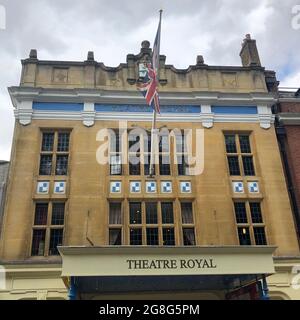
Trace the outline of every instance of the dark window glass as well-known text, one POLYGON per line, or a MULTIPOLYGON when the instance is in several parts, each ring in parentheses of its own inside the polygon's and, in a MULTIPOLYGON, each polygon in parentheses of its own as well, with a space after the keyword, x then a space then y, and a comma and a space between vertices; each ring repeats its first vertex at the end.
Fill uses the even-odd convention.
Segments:
POLYGON ((45 246, 45 240, 46 230, 44 229, 41 229, 37 230, 33 230, 32 249, 31 255, 34 256, 44 256, 45 246))
POLYGON ((235 202, 234 204, 235 210, 236 222, 239 223, 247 223, 247 217, 246 208, 246 204, 243 202, 235 202))
POLYGON ((122 243, 122 233, 121 229, 110 229, 109 232, 109 245, 114 246, 121 245, 122 243))
POLYGON ((58 133, 58 140, 57 151, 60 152, 68 152, 69 150, 69 142, 70 134, 67 132, 60 132, 62 133, 58 133))
POLYGON ((163 245, 166 246, 175 246, 175 241, 174 228, 163 228, 163 245))
POLYGON ((48 204, 46 203, 37 203, 36 205, 35 212, 35 216, 34 225, 47 225, 48 208, 48 204))
POLYGON ((119 152, 121 151, 121 147, 120 140, 121 136, 118 131, 119 130, 112 130, 115 132, 110 135, 110 152, 119 152))
POLYGON ((110 157, 110 175, 122 175, 122 171, 121 156, 117 155, 113 155, 111 156, 110 157))
POLYGON ((147 241, 147 245, 151 245, 156 246, 154 245, 159 245, 158 228, 148 228, 146 229, 147 241))
POLYGON ((170 157, 167 155, 160 155, 159 158, 159 165, 160 175, 169 175, 171 174, 170 167, 170 157))
POLYGON ((56 168, 56 175, 67 175, 68 165, 68 155, 57 155, 56 168))
POLYGON ((40 165, 39 174, 42 175, 51 175, 52 167, 52 155, 41 155, 40 161, 40 165))
POLYGON ((239 135, 239 139, 240 143, 241 153, 251 153, 251 149, 249 136, 247 135, 239 135))
POLYGON ((168 133, 164 133, 158 137, 159 141, 159 152, 161 153, 163 152, 168 153, 169 151, 169 135, 168 133))
POLYGON ((262 213, 261 212, 261 207, 260 203, 254 203, 250 202, 250 208, 252 220, 252 223, 263 223, 262 213))
POLYGON ((52 219, 51 224, 54 225, 64 225, 65 206, 65 204, 63 203, 53 203, 52 206, 52 219))
POLYGON ((132 175, 140 175, 140 157, 139 155, 135 155, 133 156, 129 156, 129 174, 132 175))
POLYGON ((121 213, 121 203, 113 203, 113 202, 109 204, 109 224, 122 224, 121 213))
POLYGON ((174 223, 173 207, 173 203, 171 202, 162 202, 161 205, 162 223, 165 224, 170 224, 174 223))
POLYGON ((57 247, 57 246, 61 246, 63 243, 63 229, 51 229, 50 234, 50 242, 49 251, 49 255, 59 255, 59 253, 57 247))
POLYGON ((238 156, 228 156, 228 161, 229 171, 231 176, 239 176, 240 174, 240 169, 239 165, 238 156))
POLYGON ((53 151, 54 139, 54 133, 43 133, 42 146, 42 151, 47 152, 49 152, 53 151))
MULTIPOLYGON (((151 159, 149 158, 152 156, 148 155, 145 155, 144 158, 144 173, 147 177, 150 173, 150 163, 151 159)), ((153 174, 155 174, 155 163, 153 166, 154 171, 153 174)))
POLYGON ((255 176, 255 171, 254 167, 253 160, 252 156, 243 156, 242 158, 244 170, 244 175, 247 176, 255 176))
POLYGON ((146 223, 149 224, 156 224, 158 223, 157 210, 157 203, 146 202, 146 223))
POLYGON ((147 152, 150 153, 151 151, 151 133, 147 132, 147 134, 143 134, 144 148, 144 152, 147 153, 147 152))
POLYGON ((183 228, 183 236, 184 246, 195 246, 196 242, 195 241, 195 235, 194 228, 183 228))
POLYGON ((138 202, 134 203, 130 203, 129 208, 130 206, 130 224, 141 224, 142 222, 142 218, 141 203, 137 203, 138 202))
POLYGON ((251 242, 249 228, 245 227, 239 227, 238 229, 238 233, 240 245, 251 245, 251 242))
POLYGON ((135 134, 129 134, 128 137, 128 142, 129 148, 134 148, 130 151, 135 152, 140 152, 140 136, 135 134))
POLYGON ((188 169, 189 168, 187 163, 186 162, 186 156, 182 155, 178 156, 177 155, 177 159, 178 165, 177 163, 178 169, 178 175, 185 176, 183 175, 187 175, 189 174, 188 169))
POLYGON ((185 224, 193 224, 193 212, 192 203, 184 202, 182 204, 181 202, 181 207, 182 223, 185 224))
POLYGON ((253 228, 255 240, 256 245, 267 245, 266 237, 265 232, 265 231, 264 227, 255 227, 253 228))
POLYGON ((229 153, 237 153, 236 143, 235 139, 235 135, 225 135, 226 152, 229 153))
POLYGON ((130 245, 142 245, 142 229, 137 229, 134 228, 130 229, 130 245))

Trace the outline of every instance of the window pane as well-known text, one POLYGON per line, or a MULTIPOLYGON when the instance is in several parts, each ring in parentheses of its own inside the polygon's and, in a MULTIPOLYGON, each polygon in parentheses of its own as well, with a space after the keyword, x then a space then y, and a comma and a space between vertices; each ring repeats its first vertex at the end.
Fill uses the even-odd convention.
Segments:
POLYGON ((41 155, 40 161, 40 165, 39 174, 42 175, 51 175, 52 167, 52 155, 41 155))
POLYGON ((129 158, 129 174, 132 175, 140 175, 140 156, 138 155, 130 155, 129 158))
POLYGON ((121 229, 110 229, 109 232, 109 245, 121 245, 122 243, 122 234, 121 229))
POLYGON ((111 133, 110 138, 110 152, 120 152, 121 150, 121 144, 120 142, 121 136, 118 130, 113 130, 113 133, 111 133))
POLYGON ((237 153, 237 151, 235 139, 235 135, 225 135, 226 152, 229 153, 237 153))
POLYGON ((142 229, 130 229, 130 245, 142 245, 142 229))
POLYGON ((193 212, 192 203, 181 203, 181 207, 182 223, 185 224, 193 224, 193 212))
POLYGON ((110 203, 109 206, 109 224, 120 224, 122 223, 121 216, 121 203, 110 203))
POLYGON ((252 156, 243 156, 242 158, 244 170, 244 175, 247 176, 255 176, 255 172, 253 163, 253 159, 252 156))
POLYGON ((195 241, 195 235, 194 228, 183 228, 183 234, 184 246, 195 246, 196 242, 195 241))
POLYGON ((266 237, 265 232, 265 231, 264 227, 255 227, 253 228, 254 232, 255 241, 256 245, 267 245, 266 237))
POLYGON ((159 245, 158 228, 148 228, 146 229, 147 237, 147 245, 159 245))
POLYGON ((239 138, 240 143, 241 153, 251 153, 251 149, 249 136, 247 135, 240 135, 239 138))
POLYGON ((249 221, 247 221, 246 204, 243 202, 235 202, 234 204, 235 210, 236 222, 239 223, 246 223, 249 221))
MULTIPOLYGON (((151 159, 149 158, 152 156, 148 155, 145 155, 144 158, 144 175, 148 176, 150 173, 150 163, 151 159)), ((153 174, 155 174, 155 163, 153 166, 153 174)))
POLYGON ((53 203, 52 206, 52 219, 51 224, 54 225, 64 225, 64 221, 65 207, 65 203, 53 203))
POLYGON ((66 132, 62 132, 58 134, 58 142, 57 151, 60 152, 68 152, 69 150, 69 143, 70 133, 66 132))
POLYGON ((163 245, 166 246, 175 246, 175 241, 174 228, 163 228, 163 245))
POLYGON ((128 151, 130 152, 140 152, 140 135, 135 134, 131 133, 129 133, 128 138, 128 145, 131 150, 128 151), (134 149, 131 149, 132 148, 134 149))
POLYGON ((250 206, 252 221, 252 223, 263 223, 263 220, 261 211, 261 207, 260 203, 252 203, 251 201, 250 206))
POLYGON ((228 163, 230 175, 234 176, 235 175, 239 176, 240 175, 240 171, 238 157, 236 156, 229 156, 227 157, 228 159, 228 163))
POLYGON ((173 208, 173 203, 171 202, 164 202, 162 203, 161 204, 162 223, 164 224, 172 224, 174 223, 173 208))
POLYGON ((46 203, 37 203, 36 205, 35 212, 35 216, 34 225, 47 225, 48 208, 48 204, 46 203))
POLYGON ((44 256, 45 244, 45 238, 46 230, 44 229, 42 230, 33 230, 32 249, 31 255, 34 256, 44 256))
POLYGON ((68 163, 68 155, 59 155, 57 156, 56 169, 56 175, 67 175, 68 163))
POLYGON ((141 224, 142 222, 142 216, 141 207, 141 203, 131 203, 129 204, 130 210, 130 224, 141 224))
POLYGON ((168 153, 170 149, 169 148, 169 132, 163 132, 162 134, 158 136, 159 142, 159 151, 160 153, 164 152, 168 153))
POLYGON ((178 165, 177 163, 178 169, 178 175, 183 175, 181 176, 187 175, 189 174, 189 170, 188 172, 189 167, 187 163, 186 162, 186 156, 182 155, 178 156, 177 155, 177 159, 178 165))
POLYGON ((156 224, 158 223, 157 210, 157 203, 152 203, 146 202, 146 223, 149 224, 156 224))
POLYGON ((49 251, 49 255, 59 255, 59 253, 57 247, 57 246, 61 246, 63 242, 63 229, 51 229, 50 236, 50 242, 49 251))
POLYGON ((167 155, 160 155, 159 158, 159 165, 160 175, 169 175, 171 174, 170 169, 170 157, 167 155))
POLYGON ((251 245, 250 235, 249 228, 244 227, 240 227, 239 229, 238 227, 238 233, 240 245, 251 245))
POLYGON ((48 152, 53 151, 54 137, 54 133, 43 133, 42 146, 42 151, 48 152))
POLYGON ((111 156, 110 157, 110 175, 122 175, 122 171, 121 156, 119 155, 113 155, 111 156))

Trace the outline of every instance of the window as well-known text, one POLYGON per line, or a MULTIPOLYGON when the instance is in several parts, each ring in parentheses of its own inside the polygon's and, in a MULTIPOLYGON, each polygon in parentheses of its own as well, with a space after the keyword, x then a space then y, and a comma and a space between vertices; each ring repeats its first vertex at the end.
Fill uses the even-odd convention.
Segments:
POLYGON ((59 253, 57 247, 57 246, 61 246, 63 241, 63 229, 51 229, 50 234, 50 242, 49 251, 49 255, 59 255, 59 253))
POLYGON ((140 157, 137 153, 136 155, 130 155, 129 158, 129 174, 132 175, 139 175, 141 174, 140 167, 140 157))
POLYGON ((122 229, 120 228, 116 228, 112 229, 109 229, 109 245, 114 246, 118 246, 122 244, 122 229))
POLYGON ((148 228, 146 229, 147 239, 147 245, 159 245, 158 228, 148 228))
POLYGON ((121 136, 118 130, 111 130, 110 139, 110 153, 109 157, 110 161, 110 175, 122 175, 122 160, 121 147, 120 140, 121 136))
POLYGON ((142 216, 141 203, 132 203, 134 202, 130 203, 130 224, 142 224, 142 216))
POLYGON ((179 155, 181 156, 177 156, 177 160, 178 164, 177 166, 178 170, 178 175, 184 176, 189 174, 189 167, 186 161, 187 160, 187 156, 183 155, 179 155))
POLYGON ((185 203, 181 203, 181 210, 182 220, 182 224, 193 224, 193 212, 192 203, 188 203, 183 202, 185 203))
POLYGON ((263 227, 254 227, 253 230, 254 231, 255 243, 257 245, 267 245, 266 237, 265 232, 265 228, 263 227))
POLYGON ((261 207, 260 203, 258 203, 250 202, 250 209, 251 213, 252 223, 263 223, 263 220, 261 211, 261 207))
POLYGON ((196 245, 195 238, 194 228, 183 228, 183 238, 184 246, 194 246, 196 245))
POLYGON ((170 159, 169 155, 159 155, 159 167, 160 175, 169 175, 171 174, 170 163, 170 159))
POLYGON ((65 217, 65 203, 49 202, 51 203, 35 203, 35 211, 32 241, 31 256, 43 256, 60 255, 56 247, 62 245, 63 241, 64 223, 65 217))
POLYGON ((41 155, 40 161, 40 165, 39 174, 42 175, 51 175, 52 169, 52 155, 41 155))
POLYGON ((249 134, 225 134, 225 143, 229 172, 231 176, 241 176, 241 165, 243 168, 243 176, 254 176, 256 175, 255 171, 254 162, 251 145, 250 136, 249 134))
POLYGON ((246 204, 243 202, 235 202, 234 205, 235 209, 236 223, 246 223, 248 222, 247 219, 246 204))
POLYGON ((121 213, 121 203, 110 203, 109 206, 109 224, 112 225, 118 225, 122 224, 121 213))
POLYGON ((244 171, 244 175, 247 176, 255 176, 255 172, 253 162, 253 157, 251 156, 243 156, 242 159, 244 171))
POLYGON ((238 230, 239 239, 240 245, 244 246, 247 245, 251 245, 251 242, 249 228, 245 227, 239 227, 238 230))
POLYGON ((161 205, 162 223, 165 224, 172 224, 174 223, 173 208, 173 203, 171 202, 162 202, 161 205))
POLYGON ((163 245, 166 246, 174 246, 175 244, 175 239, 174 228, 163 228, 163 245))
POLYGON ((228 156, 228 164, 231 177, 232 176, 239 176, 240 174, 240 170, 238 156, 228 156))
POLYGON ((110 175, 122 175, 122 171, 121 156, 119 155, 111 155, 110 158, 110 175))
POLYGON ((55 175, 67 175, 68 167, 68 157, 69 151, 70 133, 68 132, 42 132, 42 142, 40 160, 39 175, 53 175, 52 169, 55 168, 55 175))
POLYGON ((157 203, 153 202, 147 202, 145 203, 146 207, 146 224, 157 224, 158 222, 157 205, 157 203))
POLYGON ((139 229, 135 228, 131 228, 130 231, 130 245, 142 245, 142 229, 138 228, 139 229))
MULTIPOLYGON (((149 174, 150 176, 150 168, 151 156, 149 155, 144 155, 144 175, 148 176, 149 174)), ((155 176, 155 163, 153 166, 153 173, 155 176)))

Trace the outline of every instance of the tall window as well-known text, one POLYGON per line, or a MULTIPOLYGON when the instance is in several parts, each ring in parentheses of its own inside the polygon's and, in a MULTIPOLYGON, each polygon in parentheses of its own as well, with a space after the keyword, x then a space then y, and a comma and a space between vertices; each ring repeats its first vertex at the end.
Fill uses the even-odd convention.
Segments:
POLYGON ((170 142, 169 131, 167 130, 162 130, 158 138, 159 138, 159 174, 162 175, 171 175, 170 155, 170 142))
POLYGON ((110 158, 109 156, 110 162, 110 175, 122 175, 122 163, 121 144, 121 138, 120 134, 118 130, 113 130, 110 136, 110 158))
POLYGON ((122 203, 120 202, 113 202, 109 203, 109 245, 115 246, 123 244, 122 243, 122 203))
POLYGON ((249 245, 253 244, 258 245, 267 245, 267 241, 265 231, 265 227, 262 214, 261 207, 261 202, 234 202, 235 217, 236 219, 238 234, 240 245, 249 245))
POLYGON ((183 242, 184 246, 194 246, 196 245, 195 234, 194 222, 193 211, 193 203, 191 202, 182 202, 181 205, 181 214, 182 222, 183 242))
POLYGON ((176 151, 177 163, 177 167, 178 175, 183 176, 187 175, 189 174, 188 157, 186 138, 183 129, 180 133, 176 135, 176 151))
POLYGON ((58 131, 53 132, 42 132, 42 143, 41 148, 40 163, 39 174, 42 175, 52 175, 52 174, 64 176, 68 174, 69 149, 70 136, 70 132, 58 131), (53 173, 53 168, 55 170, 53 173))
POLYGON ((250 136, 245 134, 225 134, 225 145, 226 149, 229 172, 231 176, 240 176, 242 172, 244 176, 256 176, 250 140, 250 136))
POLYGON ((53 202, 48 203, 35 203, 35 210, 33 228, 32 242, 31 253, 32 256, 48 256, 59 255, 57 247, 63 245, 63 238, 65 214, 65 203, 53 202))
POLYGON ((129 133, 128 137, 129 155, 129 174, 132 175, 141 175, 141 150, 140 135, 133 133, 129 133))

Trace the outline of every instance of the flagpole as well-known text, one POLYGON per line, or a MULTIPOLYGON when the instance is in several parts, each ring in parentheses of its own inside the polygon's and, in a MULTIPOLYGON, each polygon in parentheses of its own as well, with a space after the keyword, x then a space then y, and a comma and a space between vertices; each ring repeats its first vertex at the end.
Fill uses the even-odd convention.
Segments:
MULTIPOLYGON (((152 123, 151 136, 151 148, 150 159, 149 174, 150 178, 153 178, 155 173, 155 156, 154 152, 156 148, 153 148, 154 144, 157 140, 158 139, 154 139, 156 132, 156 123, 157 115, 156 108, 154 108, 153 111, 152 123)), ((159 11, 159 28, 161 28, 161 24, 162 14, 163 10, 161 8, 159 11)), ((156 73, 157 71, 157 78, 159 75, 158 76, 159 66, 159 61, 160 47, 158 50, 158 63, 156 73)), ((159 38, 159 42, 160 44, 160 40, 159 38)), ((153 60, 152 63, 153 65, 153 60)))

